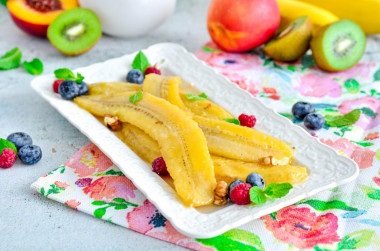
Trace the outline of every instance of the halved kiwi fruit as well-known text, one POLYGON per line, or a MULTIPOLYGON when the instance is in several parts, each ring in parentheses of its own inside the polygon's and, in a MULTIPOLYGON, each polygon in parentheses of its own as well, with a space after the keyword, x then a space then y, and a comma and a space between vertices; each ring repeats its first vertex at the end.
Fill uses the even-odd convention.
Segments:
POLYGON ((48 26, 47 36, 51 43, 62 53, 69 56, 75 56, 84 53, 94 46, 101 36, 101 24, 98 18, 93 11, 85 8, 75 8, 63 12, 48 26))
POLYGON ((325 26, 320 29, 315 37, 311 41, 311 47, 313 58, 318 67, 327 71, 341 71, 352 67, 359 61, 364 53, 366 45, 366 37, 359 25, 349 20, 341 20, 325 26))
POLYGON ((309 43, 312 35, 312 26, 311 22, 309 18, 304 16, 293 21, 286 26, 279 30, 275 36, 270 42, 265 45, 263 49, 268 56, 276 60, 283 61, 294 61, 299 58, 307 51, 309 47, 309 43))

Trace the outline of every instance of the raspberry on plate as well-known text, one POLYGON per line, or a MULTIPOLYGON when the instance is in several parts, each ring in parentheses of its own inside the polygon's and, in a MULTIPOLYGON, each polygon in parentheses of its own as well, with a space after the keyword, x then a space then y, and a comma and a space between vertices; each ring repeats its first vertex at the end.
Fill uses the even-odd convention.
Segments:
POLYGON ((166 164, 163 158, 164 157, 158 157, 152 162, 152 166, 153 172, 154 172, 160 175, 167 175, 170 173, 168 173, 166 164))
POLYGON ((151 74, 152 73, 156 74, 161 75, 161 71, 154 66, 152 66, 148 67, 145 71, 145 75, 151 74))
POLYGON ((58 79, 54 81, 53 86, 53 91, 58 94, 59 94, 59 88, 60 84, 65 80, 62 79, 58 79))
POLYGON ((250 190, 252 186, 251 185, 247 183, 242 183, 244 184, 239 184, 232 189, 230 195, 231 201, 238 205, 246 205, 251 203, 250 199, 249 190, 250 190))
POLYGON ((255 126, 256 120, 255 116, 253 115, 251 115, 241 114, 238 118, 240 122, 240 125, 243 126, 249 127, 251 128, 255 126))
POLYGON ((228 196, 230 199, 230 196, 231 190, 239 184, 243 184, 245 182, 242 180, 239 179, 235 180, 229 184, 228 189, 228 196))
POLYGON ((9 168, 13 166, 16 161, 17 157, 15 151, 9 148, 5 148, 0 155, 0 167, 3 168, 9 168))

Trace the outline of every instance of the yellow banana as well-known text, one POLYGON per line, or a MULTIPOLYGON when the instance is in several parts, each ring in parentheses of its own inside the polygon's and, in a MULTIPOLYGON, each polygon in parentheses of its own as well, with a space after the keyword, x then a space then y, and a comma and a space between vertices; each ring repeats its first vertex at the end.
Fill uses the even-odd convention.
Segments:
POLYGON ((331 12, 337 16, 342 19, 349 19, 355 22, 360 25, 363 30, 366 34, 375 34, 380 33, 380 0, 296 0, 298 1, 311 4, 325 9, 331 12))
MULTIPOLYGON (((285 25, 298 18, 302 16, 308 16, 312 23, 313 30, 313 34, 315 34, 319 28, 328 24, 340 20, 337 16, 330 12, 326 10, 316 6, 309 4, 293 0, 277 0, 280 9, 281 19, 281 26, 285 25)), ((334 2, 336 0, 330 0, 330 3, 334 2)))
POLYGON ((137 91, 142 90, 142 86, 141 85, 122 82, 104 82, 100 83, 97 83, 89 85, 89 95, 111 95, 123 92, 132 91, 137 91))
POLYGON ((214 191, 216 183, 213 166, 209 152, 208 152, 206 139, 198 125, 184 112, 177 107, 165 100, 146 93, 144 93, 141 99, 134 104, 129 101, 129 97, 137 92, 126 92, 110 96, 94 95, 75 97, 74 102, 84 109, 97 116, 103 117, 106 115, 117 116, 123 122, 127 122, 138 127, 147 133, 158 142, 160 151, 167 165, 168 171, 173 179, 175 188, 178 195, 187 206, 200 206, 212 203, 214 196, 214 191))

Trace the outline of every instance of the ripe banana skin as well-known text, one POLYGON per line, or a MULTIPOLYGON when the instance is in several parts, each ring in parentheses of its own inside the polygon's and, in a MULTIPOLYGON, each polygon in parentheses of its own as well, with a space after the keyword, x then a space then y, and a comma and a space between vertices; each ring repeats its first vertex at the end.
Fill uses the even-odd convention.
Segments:
MULTIPOLYGON (((329 11, 313 5, 306 3, 294 0, 277 0, 280 9, 281 19, 281 26, 285 25, 298 18, 302 16, 308 16, 312 23, 313 30, 313 34, 316 34, 317 30, 322 27, 326 25, 339 20, 339 18, 335 15, 329 11)), ((333 4, 336 0, 330 0, 329 4, 333 4)), ((320 0, 315 0, 316 2, 320 0)))
POLYGON ((295 0, 300 2, 307 3, 323 8, 326 10, 331 12, 337 16, 342 19, 349 19, 355 22, 360 25, 363 30, 366 34, 375 34, 380 33, 380 0, 295 0))
POLYGON ((206 139, 198 125, 184 112, 177 107, 165 100, 146 93, 144 93, 141 99, 134 104, 129 101, 129 97, 137 92, 126 92, 110 96, 94 95, 75 97, 74 102, 84 109, 97 116, 103 117, 106 115, 117 116, 120 121, 129 123, 138 127, 147 133, 158 142, 160 151, 166 163, 169 172, 174 181, 174 185, 178 195, 187 206, 200 206, 212 203, 214 196, 214 191, 216 183, 213 166, 209 152, 208 152, 206 139))

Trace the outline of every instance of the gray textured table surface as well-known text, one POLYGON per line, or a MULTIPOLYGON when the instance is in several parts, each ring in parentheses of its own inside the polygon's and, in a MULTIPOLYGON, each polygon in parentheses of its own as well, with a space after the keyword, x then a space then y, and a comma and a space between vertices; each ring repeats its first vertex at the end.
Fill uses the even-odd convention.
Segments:
MULTIPOLYGON (((29 185, 39 177, 50 171, 65 161, 77 151, 90 141, 51 107, 31 89, 29 85, 33 77, 20 68, 8 71, 0 71, 0 137, 5 137, 12 132, 19 131, 27 132, 33 137, 35 144, 40 145, 43 151, 43 158, 37 165, 31 166, 22 165, 18 160, 15 166, 9 169, 0 170, 0 250, 75 250, 79 249, 106 250, 182 250, 180 247, 139 234, 127 229, 100 220, 47 199, 33 192, 29 185)), ((4 8, 0 7, 0 54, 17 46, 23 51, 23 60, 30 60, 36 56, 44 62, 45 68, 44 73, 52 73, 56 68, 63 67, 76 68, 115 57, 141 49, 160 42, 173 42, 181 44, 190 51, 194 51, 209 39, 206 29, 206 14, 209 1, 199 0, 179 0, 174 15, 162 26, 154 32, 144 37, 128 40, 103 36, 99 42, 89 53, 73 58, 68 58, 63 56, 51 46, 47 40, 35 38, 27 35, 17 29, 4 8)), ((367 51, 363 60, 380 61, 380 36, 373 36, 368 39, 367 51)))

